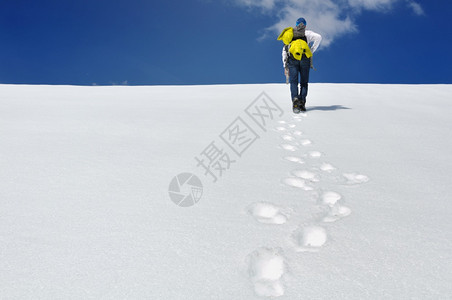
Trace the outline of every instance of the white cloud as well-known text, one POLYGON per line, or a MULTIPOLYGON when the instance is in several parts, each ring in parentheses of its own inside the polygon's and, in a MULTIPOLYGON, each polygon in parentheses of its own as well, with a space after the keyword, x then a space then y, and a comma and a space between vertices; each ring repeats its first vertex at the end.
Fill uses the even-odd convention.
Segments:
POLYGON ((421 5, 420 4, 413 1, 408 0, 408 6, 412 9, 415 14, 420 16, 425 14, 423 9, 421 5))
POLYGON ((405 1, 414 12, 419 15, 423 14, 422 6, 412 0, 231 0, 240 5, 252 9, 258 9, 267 14, 273 14, 280 20, 267 28, 263 38, 280 33, 282 29, 289 26, 293 26, 296 19, 302 16, 307 20, 307 27, 312 30, 321 34, 323 38, 322 43, 323 47, 330 45, 333 40, 347 33, 356 32, 358 28, 354 20, 359 13, 364 10, 370 10, 380 12, 385 12, 390 11, 395 3, 405 1))
POLYGON ((349 16, 341 17, 341 8, 330 0, 312 2, 308 0, 302 0, 300 1, 287 1, 280 12, 280 21, 268 28, 269 32, 277 33, 281 32, 284 28, 293 24, 295 20, 302 16, 307 20, 309 28, 319 33, 323 36, 322 44, 325 46, 329 45, 334 39, 336 37, 347 32, 352 32, 356 30, 356 27, 349 16))
POLYGON ((240 5, 242 5, 251 8, 257 7, 262 9, 265 10, 272 10, 275 6, 275 2, 276 4, 277 0, 236 0, 236 2, 240 5))
POLYGON ((349 4, 351 8, 357 9, 361 9, 372 10, 381 11, 390 9, 393 3, 397 1, 398 0, 348 0, 348 4, 349 4))

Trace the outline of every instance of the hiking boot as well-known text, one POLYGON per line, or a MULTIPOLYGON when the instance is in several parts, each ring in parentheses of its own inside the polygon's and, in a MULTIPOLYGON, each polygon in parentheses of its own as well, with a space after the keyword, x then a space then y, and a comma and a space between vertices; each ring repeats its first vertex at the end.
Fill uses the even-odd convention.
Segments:
POLYGON ((302 99, 300 102, 299 100, 300 104, 299 106, 301 111, 306 112, 306 106, 305 108, 306 100, 307 99, 302 99))
POLYGON ((297 97, 294 97, 292 101, 293 103, 293 112, 297 114, 300 113, 301 108, 300 107, 301 104, 297 97))

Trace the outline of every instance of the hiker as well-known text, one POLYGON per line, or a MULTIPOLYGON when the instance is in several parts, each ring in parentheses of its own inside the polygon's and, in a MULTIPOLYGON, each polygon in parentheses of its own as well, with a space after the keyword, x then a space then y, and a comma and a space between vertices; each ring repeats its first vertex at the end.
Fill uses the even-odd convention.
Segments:
POLYGON ((310 68, 313 68, 312 59, 312 54, 317 50, 322 38, 321 35, 309 30, 306 30, 306 20, 303 18, 299 18, 296 22, 296 27, 291 27, 284 29, 280 36, 279 35, 278 40, 283 40, 284 44, 282 55, 283 62, 286 76, 288 77, 290 84, 291 98, 293 105, 293 109, 294 113, 298 113, 301 111, 306 111, 306 99, 308 92, 308 85, 310 68), (300 90, 298 90, 298 86, 300 83, 300 90))

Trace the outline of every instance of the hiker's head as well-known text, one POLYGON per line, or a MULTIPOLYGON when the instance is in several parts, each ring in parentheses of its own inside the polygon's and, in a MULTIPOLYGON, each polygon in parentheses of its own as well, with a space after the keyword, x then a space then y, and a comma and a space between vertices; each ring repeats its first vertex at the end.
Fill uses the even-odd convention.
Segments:
POLYGON ((296 22, 296 26, 301 25, 299 24, 304 24, 302 25, 306 26, 306 20, 303 18, 299 18, 296 22))

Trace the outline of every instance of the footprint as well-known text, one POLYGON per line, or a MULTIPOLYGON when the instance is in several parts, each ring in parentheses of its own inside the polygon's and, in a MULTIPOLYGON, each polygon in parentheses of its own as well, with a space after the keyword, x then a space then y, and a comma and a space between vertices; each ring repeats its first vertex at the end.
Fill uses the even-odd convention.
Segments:
POLYGON ((278 121, 279 124, 286 124, 287 122, 283 120, 278 121))
POLYGON ((296 131, 293 131, 293 134, 297 136, 302 136, 303 134, 304 133, 298 130, 294 130, 296 131))
POLYGON ((318 158, 322 156, 322 153, 318 151, 312 151, 308 153, 309 156, 313 158, 318 158))
POLYGON ((320 168, 321 170, 329 173, 333 172, 336 168, 330 164, 328 163, 322 163, 321 167, 320 168))
POLYGON ((352 185, 355 184, 359 184, 364 183, 369 181, 369 177, 368 177, 365 175, 353 173, 344 173, 343 175, 348 181, 345 183, 348 184, 352 185))
POLYGON ((327 241, 327 234, 326 230, 322 227, 314 225, 310 226, 307 226, 303 228, 299 229, 295 231, 293 236, 295 240, 297 247, 297 251, 315 251, 324 245, 327 241))
POLYGON ((347 207, 339 205, 336 205, 332 207, 331 206, 327 214, 322 220, 324 222, 331 223, 329 222, 334 222, 343 218, 351 214, 351 209, 347 207))
POLYGON ((306 184, 305 180, 302 179, 297 177, 288 177, 290 178, 285 178, 282 182, 287 185, 293 187, 300 188, 306 191, 312 191, 313 189, 313 188, 306 184))
POLYGON ((307 113, 303 112, 300 113, 292 117, 296 120, 296 121, 301 120, 306 117, 307 117, 307 113))
POLYGON ((322 203, 331 207, 332 207, 337 204, 337 203, 342 197, 341 195, 335 192, 329 191, 322 194, 322 203))
POLYGON ((284 295, 284 287, 282 281, 284 275, 286 271, 286 267, 285 258, 281 248, 260 248, 248 255, 249 271, 249 275, 250 279, 253 283, 255 292, 258 296, 269 297, 276 297, 284 295))
POLYGON ((280 126, 276 127, 275 128, 276 131, 281 131, 279 132, 284 131, 288 130, 284 127, 280 126))
POLYGON ((295 162, 297 163, 304 164, 304 161, 299 157, 291 156, 287 156, 282 159, 284 159, 291 162, 295 162))
POLYGON ((284 224, 288 219, 286 215, 281 212, 282 208, 272 204, 263 202, 251 204, 247 212, 252 215, 258 222, 269 224, 284 224))
POLYGON ((284 135, 282 135, 281 138, 286 141, 295 141, 295 138, 293 136, 286 134, 284 135))
POLYGON ((292 172, 292 174, 303 179, 313 182, 318 182, 319 180, 318 176, 314 173, 306 170, 296 170, 292 172))
POLYGON ((280 147, 285 150, 294 152, 295 151, 299 149, 295 146, 290 144, 281 144, 280 147))
POLYGON ((303 146, 307 146, 312 144, 312 142, 310 140, 306 139, 302 140, 301 139, 300 144, 303 146))
POLYGON ((297 126, 294 124, 289 124, 288 127, 290 128, 294 128, 297 126))

